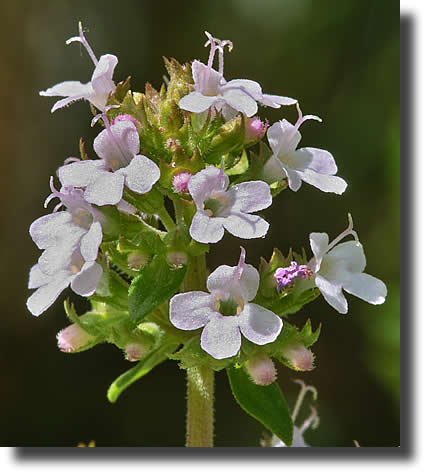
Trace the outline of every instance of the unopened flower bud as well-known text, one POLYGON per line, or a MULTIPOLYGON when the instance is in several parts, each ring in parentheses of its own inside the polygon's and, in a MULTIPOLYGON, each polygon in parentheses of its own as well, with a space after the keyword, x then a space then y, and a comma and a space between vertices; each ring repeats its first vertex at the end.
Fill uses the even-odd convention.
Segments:
POLYGON ((133 343, 128 343, 125 347, 125 356, 128 361, 133 362, 141 360, 147 353, 149 349, 145 344, 140 343, 136 342, 131 342, 133 343))
POLYGON ((250 118, 245 121, 245 143, 255 143, 260 141, 264 136, 268 126, 268 123, 263 123, 260 119, 256 118, 250 118))
POLYGON ((178 174, 177 174, 173 177, 172 184, 174 189, 176 193, 189 193, 188 185, 189 181, 192 176, 193 175, 189 172, 182 172, 178 174))
POLYGON ((263 386, 266 386, 272 383, 276 380, 276 370, 272 360, 266 356, 262 356, 247 360, 245 364, 246 369, 249 375, 255 384, 263 386))
POLYGON ((311 350, 310 350, 300 343, 296 343, 285 347, 282 351, 282 356, 291 364, 294 369, 302 371, 311 371, 314 367, 314 355, 311 350))
POLYGON ((57 341, 59 349, 63 352, 72 353, 70 352, 75 352, 86 346, 91 342, 95 340, 96 338, 87 332, 77 324, 74 323, 61 331, 57 335, 57 341))
POLYGON ((141 127, 140 126, 140 122, 137 119, 132 116, 128 114, 120 114, 113 119, 111 125, 113 125, 117 123, 117 122, 128 121, 132 122, 136 127, 137 128, 141 127))
POLYGON ((169 264, 177 268, 187 264, 188 260, 188 256, 185 252, 175 251, 170 251, 172 252, 168 252, 166 257, 169 264))
POLYGON ((127 258, 128 266, 130 269, 137 270, 141 269, 148 261, 148 259, 146 255, 140 252, 132 252, 128 254, 127 258))

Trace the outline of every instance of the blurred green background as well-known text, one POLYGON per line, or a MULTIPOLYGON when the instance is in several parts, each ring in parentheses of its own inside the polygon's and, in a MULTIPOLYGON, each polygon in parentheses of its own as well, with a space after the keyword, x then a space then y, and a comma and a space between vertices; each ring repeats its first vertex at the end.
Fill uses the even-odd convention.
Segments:
MULTIPOLYGON (((279 381, 292 406, 298 389, 291 379, 301 378, 319 389, 320 428, 306 434, 307 441, 316 446, 351 446, 354 438, 363 446, 399 446, 399 215, 399 3, 392 0, 312 0, 140 1, 29 1, 1 2, 0 61, 1 216, 1 331, 0 446, 72 446, 94 438, 99 446, 183 446, 185 430, 185 374, 169 360, 124 393, 115 406, 106 401, 107 386, 130 365, 113 345, 101 345, 90 351, 75 355, 61 354, 56 347, 55 334, 67 324, 61 300, 37 320, 26 309, 28 271, 40 255, 28 234, 29 223, 45 213, 42 201, 49 194, 48 179, 67 156, 77 155, 80 135, 87 142, 89 154, 96 132, 91 129, 88 103, 79 103, 50 115, 54 99, 40 98, 37 92, 64 80, 88 81, 93 68, 89 58, 77 45, 65 46, 65 40, 76 34, 79 19, 90 32, 86 34, 96 54, 113 53, 120 59, 114 77, 117 82, 132 74, 132 90, 143 90, 146 80, 159 87, 164 72, 161 56, 172 56, 181 61, 207 60, 204 30, 234 43, 234 51, 225 58, 225 78, 249 78, 261 83, 265 92, 299 98, 303 111, 323 117, 323 124, 309 122, 302 126, 302 145, 331 150, 339 166, 339 175, 350 183, 344 196, 327 195, 306 184, 296 193, 285 190, 264 214, 272 226, 266 239, 244 242, 250 263, 257 265, 260 256, 269 257, 275 245, 285 252, 292 246, 296 250, 304 246, 309 254, 308 236, 311 231, 325 231, 333 238, 345 228, 350 210, 368 259, 367 271, 385 281, 389 291, 386 303, 376 308, 349 295, 349 315, 340 315, 320 299, 292 318, 299 325, 310 317, 314 326, 323 323, 322 335, 313 349, 317 357, 317 368, 310 373, 296 373, 279 366, 279 381)), ((224 371, 217 375, 216 418, 216 446, 257 446, 264 429, 234 404, 224 371)), ((212 248, 208 259, 210 267, 237 262, 241 240, 227 236, 212 248)), ((261 116, 273 122, 283 117, 296 120, 295 108, 261 109, 261 116)))

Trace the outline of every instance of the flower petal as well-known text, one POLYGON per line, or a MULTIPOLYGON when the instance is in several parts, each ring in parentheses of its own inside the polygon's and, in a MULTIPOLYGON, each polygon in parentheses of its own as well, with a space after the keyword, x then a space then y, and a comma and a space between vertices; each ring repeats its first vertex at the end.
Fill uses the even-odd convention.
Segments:
POLYGON ((95 221, 91 226, 88 232, 83 236, 81 240, 80 247, 81 254, 86 262, 92 261, 96 260, 98 254, 98 250, 103 238, 101 223, 95 221))
POLYGON ((140 149, 140 139, 135 125, 130 121, 119 121, 112 125, 109 130, 106 129, 99 133, 95 139, 93 145, 95 151, 98 156, 106 161, 107 165, 114 170, 128 165, 140 149))
POLYGON ((40 91, 39 94, 42 96, 58 96, 67 97, 88 96, 93 91, 91 83, 82 84, 81 82, 77 81, 64 81, 66 82, 59 83, 48 89, 44 91, 40 91))
POLYGON ((144 194, 150 191, 152 187, 160 178, 160 169, 154 162, 145 156, 141 155, 138 155, 134 157, 129 165, 119 171, 125 175, 125 182, 128 188, 139 194, 144 194))
POLYGON ((216 293, 227 294, 236 298, 242 297, 245 302, 254 299, 257 293, 259 285, 259 274, 256 268, 249 264, 244 264, 242 272, 239 278, 238 270, 238 266, 231 267, 227 265, 222 265, 216 268, 209 276, 207 280, 207 288, 212 293, 216 293))
POLYGON ((215 166, 210 166, 191 177, 188 184, 189 191, 198 208, 202 206, 203 202, 209 198, 214 193, 226 190, 229 184, 229 179, 227 175, 215 166))
POLYGON ((101 206, 104 205, 115 205, 121 200, 124 186, 125 176, 119 173, 114 173, 106 172, 87 186, 85 193, 85 199, 87 202, 101 206))
POLYGON ((272 183, 277 181, 282 180, 287 176, 283 168, 281 161, 273 154, 267 161, 263 169, 263 174, 264 180, 268 183, 272 183))
POLYGON ((269 107, 276 108, 280 108, 280 106, 284 105, 284 106, 296 104, 298 101, 292 98, 288 97, 281 96, 275 95, 263 94, 261 100, 259 100, 261 104, 262 104, 269 107))
POLYGON ((230 215, 223 219, 223 225, 227 231, 228 231, 233 235, 245 239, 250 239, 263 237, 267 232, 269 228, 269 223, 257 215, 253 215, 239 212, 232 212, 230 215))
POLYGON ((237 354, 241 346, 241 336, 237 321, 237 317, 232 316, 222 317, 220 316, 210 321, 205 327, 202 332, 201 339, 201 348, 216 359, 222 359, 232 357, 237 354))
POLYGON ((200 113, 205 111, 215 104, 222 102, 222 99, 215 96, 207 96, 203 95, 199 92, 195 91, 196 92, 192 92, 180 99, 178 106, 182 109, 195 113, 200 113))
POLYGON ((231 187, 228 192, 234 194, 232 210, 237 211, 250 213, 264 209, 268 207, 272 204, 272 198, 269 186, 264 181, 253 181, 249 182, 244 182, 231 187))
POLYGON ((258 110, 258 106, 256 100, 249 95, 244 91, 240 89, 228 89, 223 91, 223 97, 226 103, 233 108, 244 114, 248 117, 250 117, 256 114, 258 110))
POLYGON ((329 244, 329 236, 325 233, 314 232, 309 234, 310 244, 311 248, 314 255, 315 261, 311 261, 314 263, 314 267, 311 268, 315 273, 319 270, 321 263, 322 259, 326 252, 329 244))
POLYGON ((262 96, 263 96, 261 86, 256 82, 252 80, 244 79, 233 79, 225 84, 221 89, 222 93, 231 90, 239 89, 246 92, 249 95, 255 100, 257 101, 261 100, 262 96))
POLYGON ((274 341, 280 333, 283 325, 282 320, 277 315, 261 306, 251 303, 247 303, 239 316, 239 326, 242 333, 248 340, 258 345, 263 345, 274 341))
POLYGON ((320 275, 317 274, 315 277, 315 281, 316 285, 319 289, 327 302, 336 310, 340 313, 345 314, 348 312, 348 306, 347 301, 342 292, 342 285, 336 282, 328 280, 320 275))
POLYGON ((46 249, 39 258, 38 263, 40 270, 47 275, 51 276, 55 274, 59 271, 64 270, 70 265, 74 251, 78 248, 79 239, 77 240, 71 240, 69 243, 65 242, 57 246, 52 246, 46 249))
POLYGON ((196 92, 200 92, 204 96, 217 96, 219 92, 220 83, 222 79, 222 75, 218 72, 197 60, 194 60, 192 64, 192 73, 194 81, 195 87, 196 92))
POLYGON ((309 147, 297 149, 296 153, 307 155, 308 156, 308 160, 306 156, 306 161, 311 162, 308 166, 310 169, 321 174, 325 174, 332 175, 336 174, 337 168, 334 158, 331 153, 325 150, 309 147))
POLYGON ((58 170, 58 174, 60 181, 63 186, 85 187, 90 183, 94 181, 104 173, 107 172, 104 168, 104 162, 101 160, 84 160, 77 162, 71 163, 60 167, 58 170))
POLYGON ((31 268, 29 277, 28 288, 31 289, 35 289, 40 287, 50 282, 51 280, 51 276, 44 274, 41 270, 38 264, 36 264, 31 268))
POLYGON ((369 303, 376 305, 384 303, 387 293, 386 285, 380 280, 368 274, 362 273, 352 273, 343 283, 343 287, 345 291, 369 303))
POLYGON ((61 293, 69 284, 73 276, 68 273, 70 272, 63 271, 56 274, 55 275, 48 284, 42 286, 35 291, 27 300, 27 307, 34 316, 38 316, 50 307, 61 293))
POLYGON ((290 169, 287 166, 283 165, 284 170, 287 175, 289 188, 293 191, 298 191, 301 186, 302 182, 302 178, 304 174, 298 171, 290 169))
POLYGON ((342 178, 332 175, 326 175, 318 173, 307 168, 301 175, 302 180, 325 192, 330 192, 338 194, 343 194, 347 187, 347 183, 342 178))
POLYGON ((284 154, 295 150, 297 146, 301 139, 301 135, 298 130, 295 129, 295 126, 288 121, 284 119, 277 122, 267 129, 267 137, 270 145, 275 155, 284 154))
POLYGON ((74 292, 82 296, 86 297, 92 295, 95 291, 103 273, 102 268, 99 264, 93 261, 85 263, 81 269, 79 273, 74 276, 71 282, 71 287, 74 292))
POLYGON ((104 111, 109 94, 115 90, 115 85, 112 79, 114 70, 118 62, 118 58, 115 55, 107 54, 101 56, 97 64, 93 73, 91 82, 94 93, 91 95, 90 100, 99 110, 104 111))
POLYGON ((63 239, 64 235, 68 234, 64 228, 67 227, 72 220, 72 216, 69 212, 63 211, 50 214, 40 217, 31 224, 29 231, 31 237, 39 249, 45 249, 51 246, 56 245, 63 239))
POLYGON ((329 266, 338 266, 341 271, 358 272, 363 272, 366 266, 366 259, 363 247, 360 242, 354 241, 348 241, 339 244, 326 254, 326 258, 329 266))
POLYGON ((169 310, 171 323, 177 328, 183 330, 194 330, 206 325, 214 313, 213 305, 214 301, 213 297, 209 294, 199 291, 192 291, 175 295, 170 301, 170 305, 169 310))
POLYGON ((202 211, 198 211, 194 216, 190 228, 190 234, 193 239, 199 242, 204 243, 213 243, 217 242, 221 240, 224 234, 224 230, 223 226, 224 218, 213 218, 208 216, 202 211))

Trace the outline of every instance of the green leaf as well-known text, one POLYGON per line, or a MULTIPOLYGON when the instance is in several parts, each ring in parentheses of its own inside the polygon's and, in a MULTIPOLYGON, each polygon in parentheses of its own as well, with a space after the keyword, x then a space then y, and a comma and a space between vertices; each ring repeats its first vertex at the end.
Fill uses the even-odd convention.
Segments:
POLYGON ((155 256, 153 260, 141 270, 139 275, 133 281, 129 290, 128 304, 130 316, 135 322, 139 323, 147 315, 160 305, 166 301, 176 292, 183 281, 186 271, 186 266, 176 269, 172 268, 162 256, 155 256))
POLYGON ((243 368, 228 367, 227 372, 232 392, 237 402, 248 414, 256 419, 277 436, 288 446, 292 444, 293 428, 293 424, 287 403, 276 381, 267 386, 259 386, 253 383, 243 368))
POLYGON ((178 344, 169 344, 152 351, 134 367, 118 377, 110 386, 107 393, 108 400, 112 403, 116 402, 121 393, 137 380, 147 374, 155 367, 162 362, 167 359, 167 354, 177 348, 178 344))

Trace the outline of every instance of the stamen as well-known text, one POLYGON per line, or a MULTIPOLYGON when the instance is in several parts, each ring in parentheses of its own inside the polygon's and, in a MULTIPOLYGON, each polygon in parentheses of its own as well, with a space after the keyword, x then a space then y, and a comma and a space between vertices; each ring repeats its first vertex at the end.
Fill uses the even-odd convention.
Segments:
POLYGON ((348 221, 349 223, 347 229, 344 231, 338 236, 329 244, 327 249, 326 252, 330 250, 343 239, 348 236, 351 235, 353 236, 356 242, 360 244, 359 239, 357 234, 353 229, 353 221, 352 217, 350 213, 348 213, 348 221))
POLYGON ((63 161, 65 165, 71 162, 79 162, 80 160, 79 158, 75 157, 69 157, 63 161))
POLYGON ((63 206, 65 205, 63 204, 65 203, 61 202, 55 206, 53 210, 53 213, 55 213, 63 206))
POLYGON ((242 246, 240 247, 241 251, 240 258, 237 266, 235 272, 235 279, 236 277, 239 281, 241 277, 244 269, 246 253, 246 251, 242 246))
POLYGON ((299 429, 302 435, 307 429, 309 429, 311 426, 313 430, 314 429, 318 427, 320 420, 317 411, 314 407, 310 405, 311 411, 311 415, 307 418, 299 429))
POLYGON ((204 47, 211 46, 208 62, 208 67, 211 69, 213 65, 214 57, 217 50, 219 51, 219 73, 223 76, 224 68, 224 49, 226 45, 230 53, 233 48, 233 43, 229 40, 222 40, 215 38, 209 33, 206 30, 205 33, 207 35, 208 39, 204 46, 204 47))
POLYGON ((72 37, 66 41, 67 46, 68 45, 73 42, 80 42, 86 49, 89 55, 95 66, 97 66, 98 62, 98 61, 92 49, 89 44, 84 35, 81 21, 79 21, 79 36, 73 37, 72 37))
POLYGON ((301 389, 297 398, 296 403, 294 409, 292 413, 292 418, 293 422, 294 422, 298 414, 303 401, 305 396, 308 392, 312 392, 313 396, 313 400, 317 400, 317 390, 312 386, 306 385, 303 381, 298 379, 294 379, 293 381, 301 386, 301 389))
POLYGON ((295 126, 295 129, 298 130, 302 123, 303 123, 308 120, 315 120, 321 122, 322 122, 322 119, 319 117, 315 115, 307 115, 303 116, 301 109, 298 102, 297 101, 296 105, 298 113, 298 119, 294 126, 295 126))
POLYGON ((47 206, 50 202, 52 199, 57 198, 61 199, 62 194, 54 187, 54 179, 52 175, 50 178, 50 188, 52 192, 46 199, 44 203, 44 208, 47 208, 47 206))

